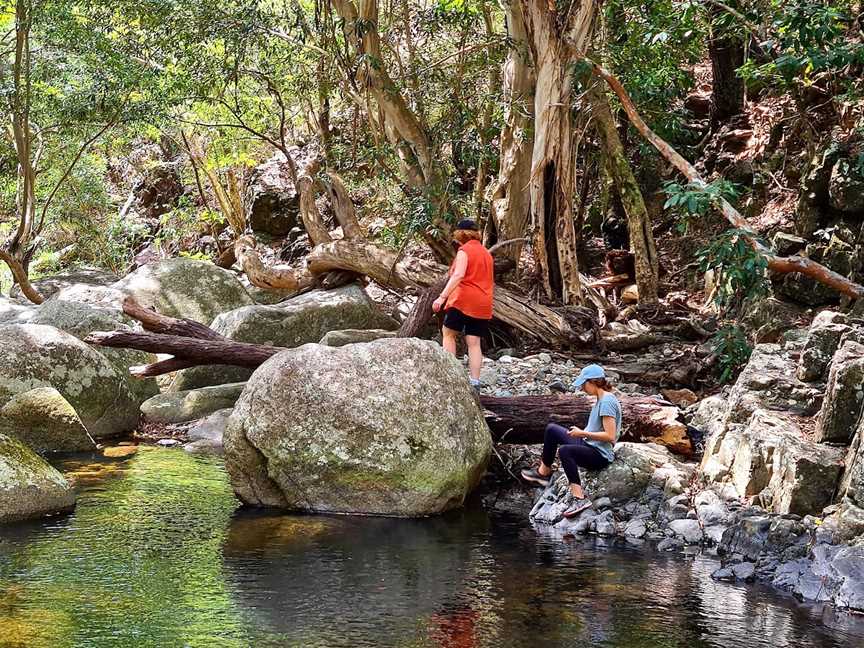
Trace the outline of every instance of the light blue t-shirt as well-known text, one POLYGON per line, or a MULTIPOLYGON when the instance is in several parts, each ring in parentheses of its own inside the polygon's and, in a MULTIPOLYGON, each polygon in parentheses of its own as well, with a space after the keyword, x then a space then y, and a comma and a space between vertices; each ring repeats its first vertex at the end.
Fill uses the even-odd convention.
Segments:
MULTIPOLYGON (((621 406, 617 398, 609 392, 596 402, 590 413, 588 422, 585 428, 586 432, 603 432, 603 428, 602 417, 608 416, 615 418, 616 432, 616 443, 620 436, 622 424, 622 411, 621 406)), ((608 442, 585 439, 586 443, 591 445, 599 450, 610 462, 614 460, 613 444, 608 442)))

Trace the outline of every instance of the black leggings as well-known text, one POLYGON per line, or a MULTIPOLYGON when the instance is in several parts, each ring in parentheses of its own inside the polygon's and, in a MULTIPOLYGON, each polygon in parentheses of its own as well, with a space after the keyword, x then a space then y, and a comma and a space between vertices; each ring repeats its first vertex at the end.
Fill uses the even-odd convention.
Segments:
POLYGON ((542 460, 547 467, 551 467, 555 459, 556 451, 560 457, 561 464, 568 479, 571 484, 581 484, 578 467, 592 470, 599 470, 608 466, 611 462, 596 448, 586 443, 583 438, 576 438, 569 436, 567 428, 550 422, 546 427, 544 437, 542 460))

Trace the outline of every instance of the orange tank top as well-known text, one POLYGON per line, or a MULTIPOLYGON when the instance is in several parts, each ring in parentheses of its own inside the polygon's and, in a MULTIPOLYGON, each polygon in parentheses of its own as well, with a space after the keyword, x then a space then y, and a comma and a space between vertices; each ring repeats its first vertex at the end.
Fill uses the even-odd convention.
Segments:
MULTIPOLYGON (((479 241, 471 240, 460 247, 459 251, 464 252, 468 258, 465 277, 450 295, 447 301, 446 308, 454 308, 471 317, 484 320, 492 319, 493 311, 494 279, 494 267, 492 255, 479 241)), ((455 261, 449 271, 452 274, 455 261)))

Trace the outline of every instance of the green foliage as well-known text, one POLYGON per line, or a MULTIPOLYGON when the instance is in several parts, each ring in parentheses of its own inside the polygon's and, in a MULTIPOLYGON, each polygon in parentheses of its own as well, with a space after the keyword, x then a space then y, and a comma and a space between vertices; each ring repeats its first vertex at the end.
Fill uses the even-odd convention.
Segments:
POLYGON ((686 233, 694 219, 705 215, 710 209, 718 207, 720 200, 734 201, 740 196, 741 190, 740 186, 723 178, 719 178, 706 185, 691 183, 684 185, 674 181, 664 183, 664 191, 668 197, 664 205, 664 209, 671 209, 679 216, 678 226, 679 232, 686 233))
POLYGON ((756 251, 746 233, 739 230, 733 229, 725 232, 711 242, 708 246, 697 252, 697 257, 700 263, 700 271, 713 270, 715 274, 716 290, 716 302, 723 307, 727 307, 742 303, 745 299, 763 294, 767 291, 767 261, 763 255, 756 251))
POLYGON ((713 351, 717 358, 718 379, 720 383, 727 383, 734 379, 748 361, 753 350, 744 331, 739 326, 727 325, 720 329, 713 337, 710 342, 713 351))
POLYGON ((864 47, 859 39, 849 36, 852 25, 851 2, 845 1, 827 3, 810 0, 771 0, 761 13, 770 21, 770 39, 762 45, 774 54, 768 62, 752 57, 739 72, 745 79, 791 86, 797 82, 812 83, 821 72, 835 73, 851 65, 864 65, 864 47))

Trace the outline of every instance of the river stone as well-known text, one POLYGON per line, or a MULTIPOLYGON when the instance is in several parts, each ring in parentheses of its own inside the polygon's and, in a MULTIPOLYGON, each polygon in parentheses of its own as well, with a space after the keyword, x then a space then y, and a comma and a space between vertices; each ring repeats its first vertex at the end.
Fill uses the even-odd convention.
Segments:
POLYGON ((703 532, 698 520, 688 519, 673 520, 669 523, 669 527, 676 536, 683 538, 686 544, 698 544, 702 542, 703 536, 703 532))
POLYGON ((63 396, 54 387, 40 387, 14 395, 0 410, 0 428, 7 434, 17 437, 33 450, 40 453, 53 452, 75 452, 95 449, 96 445, 75 410, 63 396))
POLYGON ((190 390, 158 394, 144 402, 141 406, 141 413, 146 420, 153 423, 172 424, 196 420, 223 409, 232 408, 246 386, 245 382, 211 386, 190 390))
POLYGON ((53 468, 18 439, 0 433, 0 523, 6 523, 38 517, 72 509, 75 504, 75 494, 69 483, 60 472, 53 468))
POLYGON ((32 324, 0 326, 0 406, 5 405, 14 395, 39 387, 55 387, 75 410, 92 437, 96 439, 117 435, 135 428, 139 417, 137 400, 129 388, 127 379, 114 365, 98 352, 71 335, 49 326, 32 324))
MULTIPOLYGON (((119 280, 118 276, 111 272, 96 268, 85 268, 75 270, 44 277, 31 282, 44 299, 48 299, 60 290, 73 285, 107 286, 119 280)), ((20 288, 16 283, 10 290, 10 296, 14 298, 23 297, 20 288)))
POLYGON ((330 331, 321 338, 320 344, 327 346, 338 347, 344 346, 348 344, 370 342, 379 339, 386 339, 395 337, 398 332, 389 330, 379 329, 360 330, 356 329, 346 329, 342 330, 330 331))
POLYGON ((483 475, 491 452, 491 436, 462 365, 433 342, 410 338, 378 341, 336 348, 310 344, 275 355, 254 373, 236 406, 224 436, 226 465, 236 493, 247 504, 311 511, 415 517, 436 514, 461 505, 483 475))
POLYGON ((738 446, 730 469, 732 481, 741 497, 758 497, 759 504, 768 510, 781 514, 818 515, 830 502, 842 471, 843 454, 842 450, 809 441, 793 418, 765 410, 756 410, 745 429, 734 433, 738 446))
MULTIPOLYGON (((353 284, 332 290, 314 290, 273 306, 258 305, 245 307, 224 313, 214 320, 210 327, 220 334, 237 341, 291 348, 310 343, 317 343, 330 331, 344 329, 395 329, 397 323, 379 311, 360 285, 353 284)), ((178 373, 171 390, 184 390, 211 385, 247 380, 252 371, 244 368, 213 365, 191 368, 178 373)))
POLYGON ((237 278, 230 272, 208 262, 182 258, 172 258, 144 265, 112 286, 133 297, 142 305, 167 316, 190 319, 208 326, 217 315, 254 303, 237 278))
MULTIPOLYGON (((66 332, 83 341, 93 331, 108 331, 133 328, 134 322, 118 309, 69 299, 76 294, 81 294, 80 288, 74 286, 62 290, 39 307, 32 323, 50 326, 66 332)), ((154 363, 157 357, 145 352, 129 349, 98 347, 98 352, 113 364, 126 383, 126 387, 140 403, 160 392, 155 378, 140 379, 132 378, 129 374, 129 367, 154 363)))
POLYGON ((849 341, 844 344, 834 355, 831 366, 822 409, 817 420, 815 439, 820 442, 828 442, 849 444, 855 433, 855 426, 864 407, 864 345, 849 341))
POLYGON ((819 313, 814 319, 800 357, 797 370, 797 377, 804 382, 821 381, 825 379, 832 359, 844 334, 850 330, 845 315, 835 312, 826 310, 819 313))

